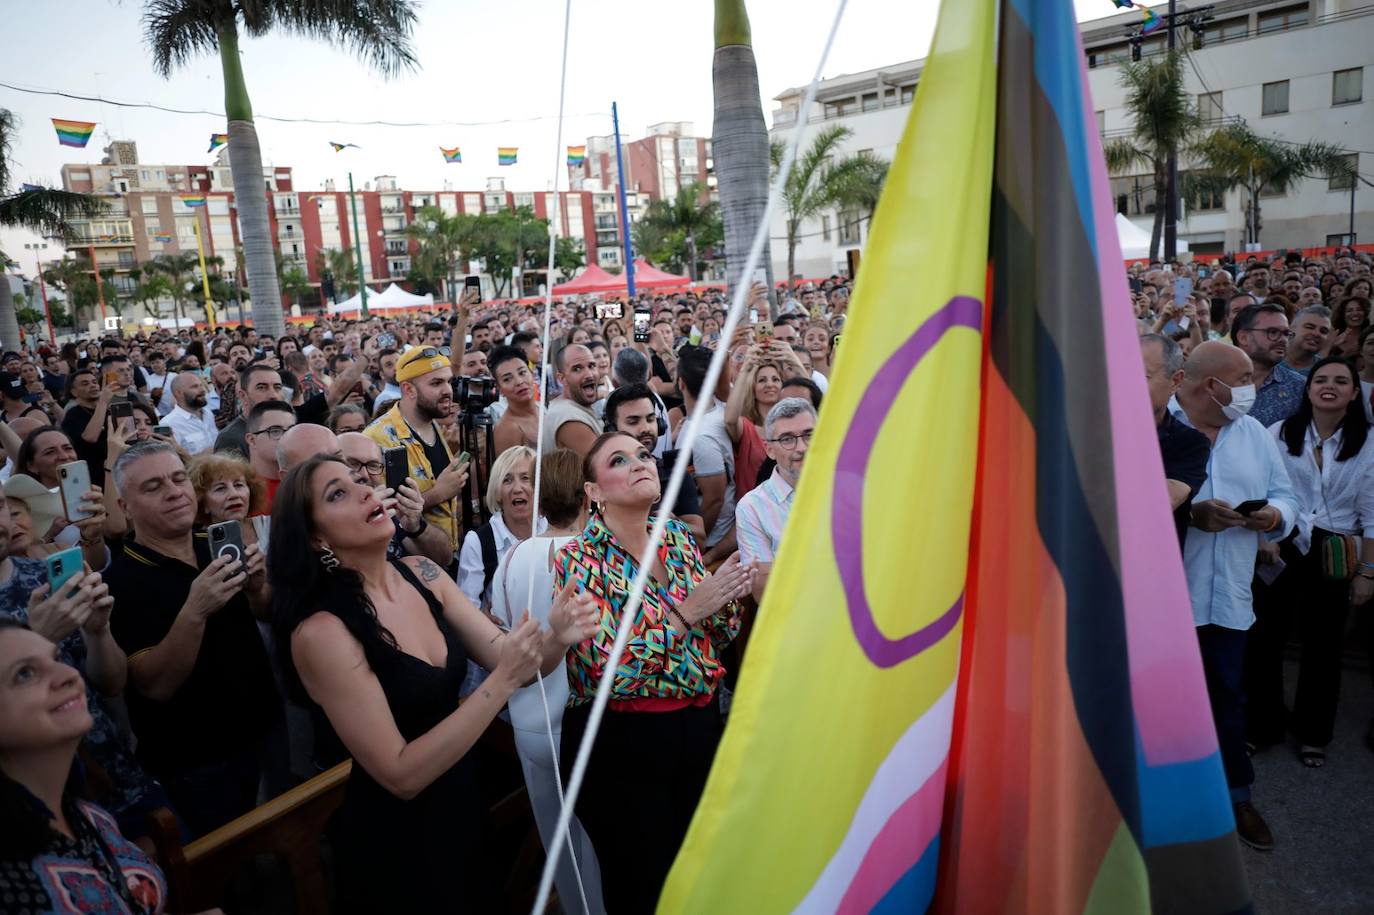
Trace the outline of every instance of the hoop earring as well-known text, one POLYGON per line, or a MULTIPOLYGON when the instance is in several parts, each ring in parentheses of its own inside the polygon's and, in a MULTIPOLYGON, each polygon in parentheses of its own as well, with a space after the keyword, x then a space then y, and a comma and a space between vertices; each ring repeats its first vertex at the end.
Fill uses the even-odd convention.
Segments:
POLYGON ((331 548, 325 547, 322 552, 320 558, 321 563, 327 571, 332 573, 340 564, 331 548))

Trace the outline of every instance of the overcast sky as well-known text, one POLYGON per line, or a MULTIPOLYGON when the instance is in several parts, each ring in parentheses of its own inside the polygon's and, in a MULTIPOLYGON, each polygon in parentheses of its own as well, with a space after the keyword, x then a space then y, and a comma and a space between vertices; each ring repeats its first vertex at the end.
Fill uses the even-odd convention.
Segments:
MULTIPOLYGON (((508 190, 549 189, 556 159, 556 122, 563 5, 552 0, 429 0, 421 6, 414 38, 418 70, 387 82, 341 50, 290 36, 242 42, 243 65, 266 163, 293 167, 297 189, 318 189, 332 176, 342 189, 351 168, 358 186, 380 174, 396 175, 403 189, 436 190, 448 179, 456 190, 481 190, 489 176, 505 177, 508 190), (363 121, 471 122, 473 126, 396 127, 278 123, 260 115, 363 121), (497 168, 496 147, 519 146, 517 166, 497 168), (446 165, 437 149, 460 145, 464 164, 446 165), (354 142, 362 148, 334 154, 329 141, 354 142)), ((691 121, 698 135, 710 136, 712 114, 712 11, 706 0, 574 0, 563 146, 611 132, 610 102, 618 101, 623 139, 638 139, 652 122, 691 121)), ((138 0, 50 0, 8 4, 0 80, 13 85, 222 113, 222 80, 217 56, 200 57, 166 81, 154 74, 143 40, 138 0)), ((155 164, 209 163, 208 135, 226 128, 222 117, 176 114, 16 92, 0 86, 0 107, 10 108, 21 121, 11 160, 13 181, 60 185, 60 165, 70 162, 98 163, 108 139, 136 139, 141 162, 155 164), (50 117, 99 122, 85 150, 58 146, 50 117)), ((925 56, 934 30, 937 1, 851 0, 825 70, 827 78, 925 56)), ((771 120, 772 96, 810 80, 835 6, 818 0, 748 0, 766 115, 771 120)), ((1074 0, 1080 21, 1112 14, 1110 0, 1074 0)), ((0 232, 0 246, 12 256, 22 256, 28 233, 0 232)))

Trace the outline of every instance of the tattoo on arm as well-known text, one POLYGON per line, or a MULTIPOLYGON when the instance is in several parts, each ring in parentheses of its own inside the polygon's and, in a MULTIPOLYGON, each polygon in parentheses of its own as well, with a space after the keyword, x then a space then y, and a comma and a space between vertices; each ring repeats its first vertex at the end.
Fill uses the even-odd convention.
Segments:
POLYGON ((426 558, 421 558, 418 564, 418 571, 423 582, 431 582, 437 579, 441 575, 441 571, 435 563, 426 558))

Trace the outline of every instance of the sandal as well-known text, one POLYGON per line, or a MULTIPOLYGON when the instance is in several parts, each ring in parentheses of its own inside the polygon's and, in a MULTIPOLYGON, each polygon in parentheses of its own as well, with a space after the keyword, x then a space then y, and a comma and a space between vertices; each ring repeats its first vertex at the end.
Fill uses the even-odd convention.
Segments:
POLYGON ((1325 749, 1314 747, 1304 745, 1298 752, 1298 758, 1303 765, 1309 768, 1315 769, 1323 767, 1326 760, 1325 749))

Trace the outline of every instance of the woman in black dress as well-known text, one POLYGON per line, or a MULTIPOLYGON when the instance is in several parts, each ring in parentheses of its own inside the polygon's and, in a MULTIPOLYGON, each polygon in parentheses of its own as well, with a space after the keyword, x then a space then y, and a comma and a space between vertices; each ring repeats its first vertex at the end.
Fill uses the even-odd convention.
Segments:
POLYGON ((337 458, 318 456, 289 473, 275 498, 268 565, 274 594, 274 624, 287 676, 320 707, 355 763, 334 837, 339 909, 351 911, 437 912, 471 907, 471 889, 482 875, 464 871, 478 861, 481 812, 467 754, 510 697, 539 671, 554 671, 569 647, 594 629, 595 610, 588 596, 569 596, 555 604, 547 630, 525 615, 508 634, 477 610, 435 563, 417 556, 391 563, 385 557, 394 528, 371 488, 354 482, 347 466, 337 458), (469 657, 492 672, 459 708, 458 700, 469 657))

